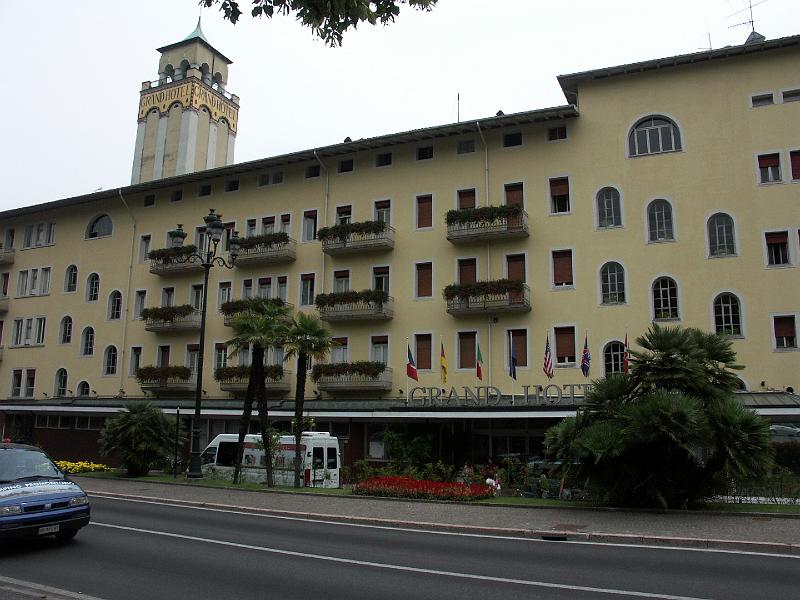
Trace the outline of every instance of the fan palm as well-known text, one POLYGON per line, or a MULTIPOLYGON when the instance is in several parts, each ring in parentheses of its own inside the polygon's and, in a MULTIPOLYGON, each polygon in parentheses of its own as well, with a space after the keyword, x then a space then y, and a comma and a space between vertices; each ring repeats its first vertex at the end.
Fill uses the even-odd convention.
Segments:
POLYGON ((322 360, 328 353, 333 343, 330 333, 317 317, 303 313, 298 313, 292 322, 285 340, 286 358, 297 357, 297 372, 295 394, 295 470, 294 487, 300 487, 301 463, 301 445, 304 400, 309 359, 316 360, 322 360))
POLYGON ((260 428, 266 459, 267 486, 274 485, 273 475, 268 413, 265 380, 264 359, 266 349, 270 346, 280 344, 286 336, 288 329, 288 309, 283 305, 261 299, 254 299, 247 310, 234 317, 232 324, 235 336, 226 343, 232 350, 231 356, 248 352, 252 347, 251 367, 240 426, 234 473, 234 483, 239 483, 244 447, 244 440, 249 428, 254 401, 258 407, 260 428))

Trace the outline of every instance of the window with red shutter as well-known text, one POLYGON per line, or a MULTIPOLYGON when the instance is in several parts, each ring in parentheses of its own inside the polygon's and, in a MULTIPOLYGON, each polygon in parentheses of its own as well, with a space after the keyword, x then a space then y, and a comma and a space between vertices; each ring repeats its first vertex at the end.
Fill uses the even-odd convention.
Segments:
POLYGON ((464 190, 458 190, 458 209, 468 209, 476 207, 476 196, 475 189, 468 189, 464 190))
POLYGON ((469 259, 458 259, 458 272, 459 276, 458 283, 463 284, 475 283, 477 280, 477 266, 476 259, 473 258, 469 259))
POLYGON ((551 213, 564 213, 570 211, 569 182, 568 178, 558 178, 554 179, 550 179, 551 209, 551 213))
POLYGON ((552 255, 553 261, 553 284, 556 286, 568 286, 574 284, 572 266, 572 250, 562 250, 560 251, 553 251, 552 255))
POLYGON ((575 331, 574 327, 555 327, 555 337, 557 364, 576 363, 575 342, 575 331))
POLYGON ((794 180, 800 180, 800 150, 790 152, 790 159, 792 178, 794 180))
POLYGON ((432 338, 431 334, 415 334, 415 346, 416 352, 415 358, 417 368, 421 370, 430 370, 432 367, 432 338))
POLYGON ((417 228, 424 228, 432 226, 432 195, 417 196, 417 228))
POLYGON ((418 263, 416 266, 416 297, 432 297, 432 263, 418 263))
POLYGON ((524 202, 523 199, 523 183, 505 184, 505 203, 508 205, 518 205, 522 206, 524 202))
POLYGON ((773 266, 786 265, 790 264, 789 258, 788 231, 781 231, 777 232, 768 232, 764 235, 767 248, 768 265, 773 266))
POLYGON ((780 157, 778 153, 773 154, 759 155, 758 158, 758 164, 760 175, 760 183, 772 183, 781 181, 780 164, 780 157))
POLYGON ((795 316, 778 316, 774 317, 774 331, 776 346, 778 348, 797 348, 797 342, 795 320, 795 316))
POLYGON ((516 356, 516 367, 528 367, 527 356, 527 329, 514 329, 507 332, 507 341, 509 352, 508 359, 510 364, 512 354, 516 356))
POLYGON ((463 369, 475 368, 476 364, 476 332, 458 332, 459 349, 458 366, 463 369))

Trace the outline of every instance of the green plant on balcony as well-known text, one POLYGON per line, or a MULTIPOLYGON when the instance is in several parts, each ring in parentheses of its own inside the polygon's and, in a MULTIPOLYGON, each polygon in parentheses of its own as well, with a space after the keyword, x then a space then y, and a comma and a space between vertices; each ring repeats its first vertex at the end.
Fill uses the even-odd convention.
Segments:
POLYGON ((362 302, 369 303, 382 304, 388 300, 388 295, 385 291, 379 290, 363 290, 359 291, 336 292, 327 294, 317 294, 315 298, 315 303, 318 309, 331 306, 346 304, 352 304, 362 302))
POLYGON ((520 280, 499 279, 491 281, 482 281, 471 283, 455 284, 451 284, 445 287, 443 291, 443 295, 446 300, 451 300, 456 298, 465 300, 471 297, 490 296, 496 296, 505 294, 511 292, 520 292, 524 291, 524 282, 520 280))
POLYGON ((322 228, 317 231, 317 239, 324 241, 329 241, 333 240, 341 242, 346 241, 352 234, 379 234, 385 232, 387 228, 387 223, 383 221, 366 221, 360 222, 339 224, 322 228))
POLYGON ((223 315, 232 316, 246 311, 252 309, 265 302, 277 306, 282 306, 285 304, 283 300, 279 298, 274 298, 266 299, 258 297, 251 298, 234 300, 223 303, 220 307, 220 311, 223 315))
MULTIPOLYGON (((217 381, 224 381, 236 379, 246 380, 249 379, 251 368, 248 364, 241 366, 228 366, 215 369, 213 378, 217 381)), ((265 379, 272 381, 278 381, 282 379, 284 374, 283 366, 279 364, 264 365, 265 379)))
POLYGON ((519 205, 502 205, 498 206, 490 206, 474 208, 449 210, 446 214, 446 221, 447 225, 463 224, 468 223, 479 223, 488 224, 512 217, 516 217, 522 214, 522 207, 519 205))
POLYGON ((379 361, 356 361, 348 363, 318 363, 313 366, 311 375, 312 381, 317 382, 323 377, 337 377, 354 375, 358 375, 372 379, 376 378, 386 370, 386 364, 379 361))
POLYGON ((140 367, 136 372, 137 380, 141 383, 149 383, 168 380, 166 379, 178 379, 184 381, 188 381, 191 375, 190 368, 183 366, 167 366, 161 367, 149 366, 140 367))
POLYGON ((193 313, 195 309, 192 305, 188 304, 183 305, 146 308, 141 311, 141 317, 146 320, 150 319, 160 321, 171 322, 178 318, 184 317, 193 313))
POLYGON ((166 263, 172 262, 174 259, 187 256, 197 251, 197 247, 194 245, 187 245, 185 246, 173 247, 151 250, 148 254, 148 259, 166 263))
POLYGON ((241 238, 239 241, 241 250, 247 250, 259 247, 263 247, 266 249, 273 247, 287 244, 290 240, 288 233, 284 232, 274 232, 265 234, 241 238))

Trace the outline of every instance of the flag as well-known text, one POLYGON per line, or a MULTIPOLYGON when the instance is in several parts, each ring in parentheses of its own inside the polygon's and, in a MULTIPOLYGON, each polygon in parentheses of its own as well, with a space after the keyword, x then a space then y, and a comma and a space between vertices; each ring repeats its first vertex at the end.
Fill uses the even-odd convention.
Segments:
POLYGON ((629 351, 627 333, 626 331, 624 346, 624 350, 622 360, 622 373, 628 373, 629 367, 629 351))
POLYGON ((441 345, 440 364, 442 383, 442 385, 446 385, 447 379, 447 366, 445 352, 444 348, 443 343, 441 345))
POLYGON ((407 362, 406 373, 408 377, 418 382, 418 375, 413 355, 410 349, 410 345, 407 345, 407 362))
POLYGON ((509 375, 512 379, 516 380, 517 376, 516 369, 518 361, 517 355, 513 343, 513 335, 510 334, 509 338, 510 344, 510 348, 509 375))
POLYGON ((483 359, 480 348, 479 342, 478 341, 477 346, 476 374, 478 379, 482 381, 482 367, 483 359))
POLYGON ((554 375, 553 367, 552 358, 549 340, 549 334, 546 339, 546 344, 544 357, 543 370, 544 374, 550 379, 552 379, 554 375))
POLYGON ((588 345, 588 332, 587 332, 583 349, 581 363, 581 370, 584 376, 588 378, 590 370, 590 364, 591 358, 588 345))

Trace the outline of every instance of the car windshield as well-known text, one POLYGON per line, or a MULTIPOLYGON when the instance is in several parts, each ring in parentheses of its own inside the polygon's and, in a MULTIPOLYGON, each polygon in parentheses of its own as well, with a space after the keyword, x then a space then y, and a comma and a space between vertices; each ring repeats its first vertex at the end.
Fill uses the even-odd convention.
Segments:
POLYGON ((0 449, 0 481, 7 482, 22 480, 27 480, 58 478, 62 478, 62 474, 48 456, 39 451, 14 448, 0 449))

